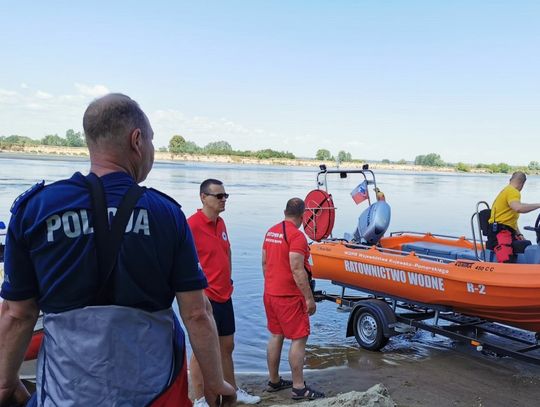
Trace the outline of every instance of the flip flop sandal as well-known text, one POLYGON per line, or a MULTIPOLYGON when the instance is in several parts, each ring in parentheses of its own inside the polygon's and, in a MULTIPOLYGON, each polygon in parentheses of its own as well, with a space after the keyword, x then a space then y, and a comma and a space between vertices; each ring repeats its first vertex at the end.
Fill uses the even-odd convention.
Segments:
POLYGON ((275 392, 292 387, 293 383, 292 381, 283 379, 284 378, 280 377, 278 382, 274 383, 270 381, 268 383, 266 391, 269 392, 275 392))
POLYGON ((301 389, 292 388, 292 399, 295 400, 313 400, 326 397, 325 396, 325 394, 310 387, 305 384, 305 388, 301 389))

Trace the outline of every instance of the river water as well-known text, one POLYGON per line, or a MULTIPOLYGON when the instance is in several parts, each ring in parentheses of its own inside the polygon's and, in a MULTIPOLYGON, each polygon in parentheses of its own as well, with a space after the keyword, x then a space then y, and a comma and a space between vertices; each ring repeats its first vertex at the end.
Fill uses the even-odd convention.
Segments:
MULTIPOLYGON (((316 187, 317 168, 299 168, 166 162, 157 162, 144 184, 161 190, 179 201, 188 217, 200 206, 198 191, 200 182, 208 177, 221 179, 230 195, 226 210, 222 215, 226 222, 232 247, 233 259, 234 299, 237 328, 234 359, 237 372, 264 372, 266 368, 266 343, 268 336, 262 300, 263 281, 260 263, 263 236, 269 227, 281 220, 285 203, 290 198, 296 196, 304 198, 309 191, 316 187)), ((471 237, 470 220, 477 201, 484 200, 491 202, 502 187, 507 184, 509 175, 485 175, 430 173, 411 173, 392 171, 376 171, 378 187, 384 192, 393 212, 389 231, 408 230, 471 237)), ((11 203, 22 192, 34 183, 44 179, 47 183, 70 176, 74 171, 88 172, 89 164, 86 159, 9 156, 2 154, 0 158, 0 221, 8 222, 11 203)), ((320 368, 331 365, 347 364, 351 354, 357 352, 354 338, 345 339, 345 330, 348 314, 336 311, 335 304, 324 302, 318 304, 317 312, 312 319, 312 334, 308 342, 307 365, 312 368, 320 368)), ((342 237, 344 232, 352 232, 360 213, 367 207, 367 202, 355 205, 349 193, 361 180, 357 175, 345 179, 329 176, 329 190, 332 194, 337 211, 333 237, 342 237)), ((540 202, 540 177, 531 176, 522 193, 522 202, 540 202)), ((521 215, 520 227, 534 224, 537 213, 521 215)), ((317 288, 337 293, 339 289, 324 281, 318 281, 317 288)), ((286 362, 287 347, 282 356, 283 369, 288 370, 286 362)), ((531 232, 524 232, 528 239, 536 240, 531 232)), ((430 351, 428 346, 419 355, 430 351)))

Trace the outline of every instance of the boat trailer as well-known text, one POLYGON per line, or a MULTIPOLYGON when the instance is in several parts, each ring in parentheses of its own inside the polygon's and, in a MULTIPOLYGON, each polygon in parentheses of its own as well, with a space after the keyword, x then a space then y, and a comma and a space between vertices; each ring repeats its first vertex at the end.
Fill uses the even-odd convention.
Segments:
POLYGON ((340 311, 351 312, 348 319, 346 337, 354 336, 361 348, 373 351, 379 350, 387 344, 391 336, 422 330, 470 345, 480 352, 510 357, 540 366, 540 334, 455 312, 449 307, 418 303, 400 298, 390 297, 383 293, 371 292, 365 289, 333 281, 334 285, 341 287, 341 294, 329 294, 323 291, 314 291, 315 302, 327 300, 337 304, 340 311), (360 291, 363 295, 353 296, 345 295, 345 289, 360 291))

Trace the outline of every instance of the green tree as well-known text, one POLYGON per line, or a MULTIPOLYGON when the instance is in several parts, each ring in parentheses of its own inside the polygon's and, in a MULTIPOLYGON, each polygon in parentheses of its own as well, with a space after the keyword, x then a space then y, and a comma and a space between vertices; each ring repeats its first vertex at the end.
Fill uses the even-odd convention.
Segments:
POLYGON ((222 141, 211 142, 206 145, 203 150, 207 153, 210 154, 229 154, 233 152, 233 150, 230 144, 226 141, 220 140, 222 141))
POLYGON ((38 145, 40 141, 37 141, 28 137, 24 136, 15 135, 11 135, 7 137, 2 136, 1 138, 0 136, 0 145, 7 147, 13 146, 15 145, 19 146, 34 145, 38 145))
POLYGON ((441 158, 439 154, 433 153, 429 153, 431 154, 416 156, 415 161, 415 165, 429 166, 434 167, 440 167, 445 165, 445 163, 441 158))
POLYGON ((512 171, 512 167, 509 164, 505 163, 500 163, 496 166, 498 167, 498 172, 503 173, 508 173, 512 171))
POLYGON ((531 161, 528 165, 528 169, 534 171, 536 171, 540 170, 540 163, 537 161, 531 161))
POLYGON ((352 157, 350 153, 342 150, 338 152, 338 161, 341 162, 348 162, 352 161, 352 157))
POLYGON ((76 132, 72 129, 68 129, 66 132, 65 141, 66 139, 66 145, 70 147, 82 147, 86 144, 84 139, 81 133, 80 132, 76 132))
POLYGON ((287 152, 278 151, 270 149, 263 149, 265 150, 260 150, 250 154, 252 156, 254 156, 260 159, 277 158, 281 158, 294 159, 295 157, 293 153, 287 152))
POLYGON ((470 172, 470 166, 464 163, 460 162, 458 162, 456 166, 456 170, 459 172, 470 172))
POLYGON ((186 141, 181 135, 173 135, 169 142, 169 152, 174 153, 179 153, 184 152, 186 141))
POLYGON ((397 164, 402 165, 406 165, 407 163, 408 162, 404 159, 399 159, 401 160, 397 161, 397 164))
POLYGON ((388 159, 382 159, 381 163, 384 164, 389 164, 392 162, 388 159))
POLYGON ((191 141, 186 141, 184 145, 183 150, 184 153, 193 154, 201 153, 202 152, 202 148, 200 147, 195 143, 191 141))
POLYGON ((50 134, 52 135, 47 135, 43 138, 41 142, 43 145, 56 146, 66 146, 67 144, 67 140, 61 137, 56 134, 50 134))
POLYGON ((316 153, 316 159, 322 161, 326 161, 333 160, 333 158, 329 150, 325 149, 318 149, 316 153))

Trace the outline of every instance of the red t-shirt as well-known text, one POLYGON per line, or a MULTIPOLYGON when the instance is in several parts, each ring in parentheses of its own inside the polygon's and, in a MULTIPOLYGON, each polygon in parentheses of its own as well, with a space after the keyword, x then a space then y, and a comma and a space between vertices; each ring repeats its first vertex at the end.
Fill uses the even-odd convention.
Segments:
POLYGON ((305 235, 290 221, 285 221, 277 224, 270 228, 266 234, 263 245, 263 249, 266 253, 265 293, 271 295, 280 296, 303 295, 295 282, 290 265, 289 254, 291 252, 302 254, 304 257, 304 266, 310 271, 309 260, 309 247, 305 235))
POLYGON ((233 291, 233 287, 231 278, 230 257, 230 244, 225 224, 222 218, 218 217, 215 223, 208 218, 200 208, 188 219, 188 223, 192 232, 199 260, 204 273, 208 281, 208 287, 204 290, 207 297, 214 301, 222 303, 228 301, 231 297, 233 291))

